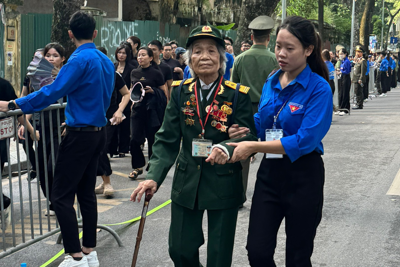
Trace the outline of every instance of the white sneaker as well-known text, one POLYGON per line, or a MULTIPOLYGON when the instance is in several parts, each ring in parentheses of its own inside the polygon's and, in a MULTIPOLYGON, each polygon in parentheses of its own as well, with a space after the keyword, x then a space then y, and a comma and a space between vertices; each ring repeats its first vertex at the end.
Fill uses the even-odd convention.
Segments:
POLYGON ((87 258, 85 257, 87 256, 83 256, 81 260, 79 261, 74 260, 72 256, 68 255, 69 256, 65 256, 65 258, 63 262, 58 266, 61 267, 89 267, 87 258))
POLYGON ((105 184, 104 187, 103 195, 106 197, 112 197, 115 191, 112 186, 111 184, 105 184))
POLYGON ((55 216, 56 215, 54 210, 50 210, 48 211, 46 210, 44 214, 46 216, 55 216))
POLYGON ((11 220, 10 209, 11 205, 10 205, 1 212, 0 213, 0 230, 1 228, 4 232, 7 229, 10 224, 11 220), (4 224, 2 221, 2 214, 4 214, 4 224))
POLYGON ((368 99, 364 99, 364 103, 368 102, 368 99))
POLYGON ((346 114, 344 111, 341 111, 339 114, 339 116, 342 116, 346 114))
POLYGON ((100 185, 95 188, 95 194, 103 194, 104 192, 104 184, 103 181, 100 185))
POLYGON ((89 267, 99 267, 99 263, 97 255, 97 252, 95 251, 93 251, 89 254, 84 256, 87 258, 87 259, 89 267))
POLYGON ((337 112, 334 112, 335 115, 339 115, 340 111, 335 111, 337 112))

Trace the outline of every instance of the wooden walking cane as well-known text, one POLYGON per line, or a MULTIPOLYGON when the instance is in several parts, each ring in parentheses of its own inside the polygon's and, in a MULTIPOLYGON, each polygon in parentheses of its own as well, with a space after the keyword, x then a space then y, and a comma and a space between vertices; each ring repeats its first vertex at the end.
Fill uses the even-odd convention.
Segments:
POLYGON ((131 267, 135 267, 138 255, 140 244, 142 237, 145 222, 149 203, 152 197, 152 194, 148 193, 151 191, 149 190, 148 189, 145 193, 145 201, 144 201, 142 213, 139 226, 138 231, 134 253, 131 267))

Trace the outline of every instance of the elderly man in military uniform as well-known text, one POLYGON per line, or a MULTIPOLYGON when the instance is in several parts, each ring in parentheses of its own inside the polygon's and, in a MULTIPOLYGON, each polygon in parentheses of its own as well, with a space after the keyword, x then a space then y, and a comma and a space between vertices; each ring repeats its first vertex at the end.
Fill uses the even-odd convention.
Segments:
MULTIPOLYGON (((270 34, 275 24, 274 20, 268 16, 263 15, 256 18, 250 23, 248 28, 252 31, 251 39, 252 39, 254 43, 252 47, 248 50, 236 57, 233 68, 231 80, 236 83, 240 83, 251 88, 249 94, 252 102, 251 107, 253 114, 257 113, 259 101, 262 93, 263 86, 270 73, 274 70, 279 68, 275 55, 267 49, 270 39, 270 34)), ((243 169, 242 173, 243 179, 243 183, 245 195, 247 190, 249 168, 250 164, 250 160, 242 161, 243 169)), ((238 127, 237 125, 233 125, 233 127, 238 127)))
POLYGON ((363 109, 364 97, 364 92, 363 94, 364 88, 362 87, 366 86, 366 78, 367 64, 368 64, 363 55, 364 51, 364 50, 361 45, 357 45, 355 49, 356 53, 356 56, 353 74, 352 78, 352 82, 354 85, 354 87, 356 95, 356 102, 357 102, 355 106, 353 106, 353 109, 363 109))
POLYGON ((244 198, 240 163, 227 163, 233 154, 234 148, 226 143, 257 140, 250 100, 248 93, 250 88, 244 85, 238 86, 234 83, 223 79, 226 59, 224 50, 225 44, 218 29, 210 26, 199 26, 192 30, 187 41, 187 62, 193 78, 174 82, 171 98, 166 110, 163 125, 156 135, 146 181, 140 183, 131 196, 131 201, 140 200, 144 193, 153 194, 159 189, 169 170, 176 161, 171 196, 171 223, 169 237, 169 253, 176 267, 201 267, 199 260, 199 248, 204 242, 202 226, 204 212, 207 211, 208 227, 207 267, 226 267, 231 266, 238 207, 244 202, 244 198), (229 139, 228 129, 233 123, 250 129, 246 136, 236 139, 229 139))

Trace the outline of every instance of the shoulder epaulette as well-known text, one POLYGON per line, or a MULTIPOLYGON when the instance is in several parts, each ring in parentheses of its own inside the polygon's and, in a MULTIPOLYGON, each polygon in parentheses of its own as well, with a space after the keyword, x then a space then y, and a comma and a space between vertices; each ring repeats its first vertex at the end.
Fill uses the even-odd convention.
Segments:
POLYGON ((172 86, 171 84, 172 87, 179 86, 182 81, 183 80, 176 80, 178 81, 173 81, 172 86))
POLYGON ((192 78, 187 79, 184 83, 184 85, 191 83, 194 79, 192 78))
MULTIPOLYGON (((242 85, 240 85, 239 92, 246 94, 247 94, 250 89, 250 87, 242 85)), ((225 81, 225 85, 230 88, 236 90, 237 84, 233 82, 229 81, 225 81)))

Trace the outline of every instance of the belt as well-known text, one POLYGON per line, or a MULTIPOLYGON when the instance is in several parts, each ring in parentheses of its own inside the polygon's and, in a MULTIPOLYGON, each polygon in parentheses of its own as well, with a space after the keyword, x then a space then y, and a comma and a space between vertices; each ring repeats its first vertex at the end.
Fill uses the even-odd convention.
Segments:
POLYGON ((101 131, 103 127, 88 126, 84 127, 72 127, 68 126, 65 128, 69 131, 81 131, 92 132, 96 132, 101 131))

